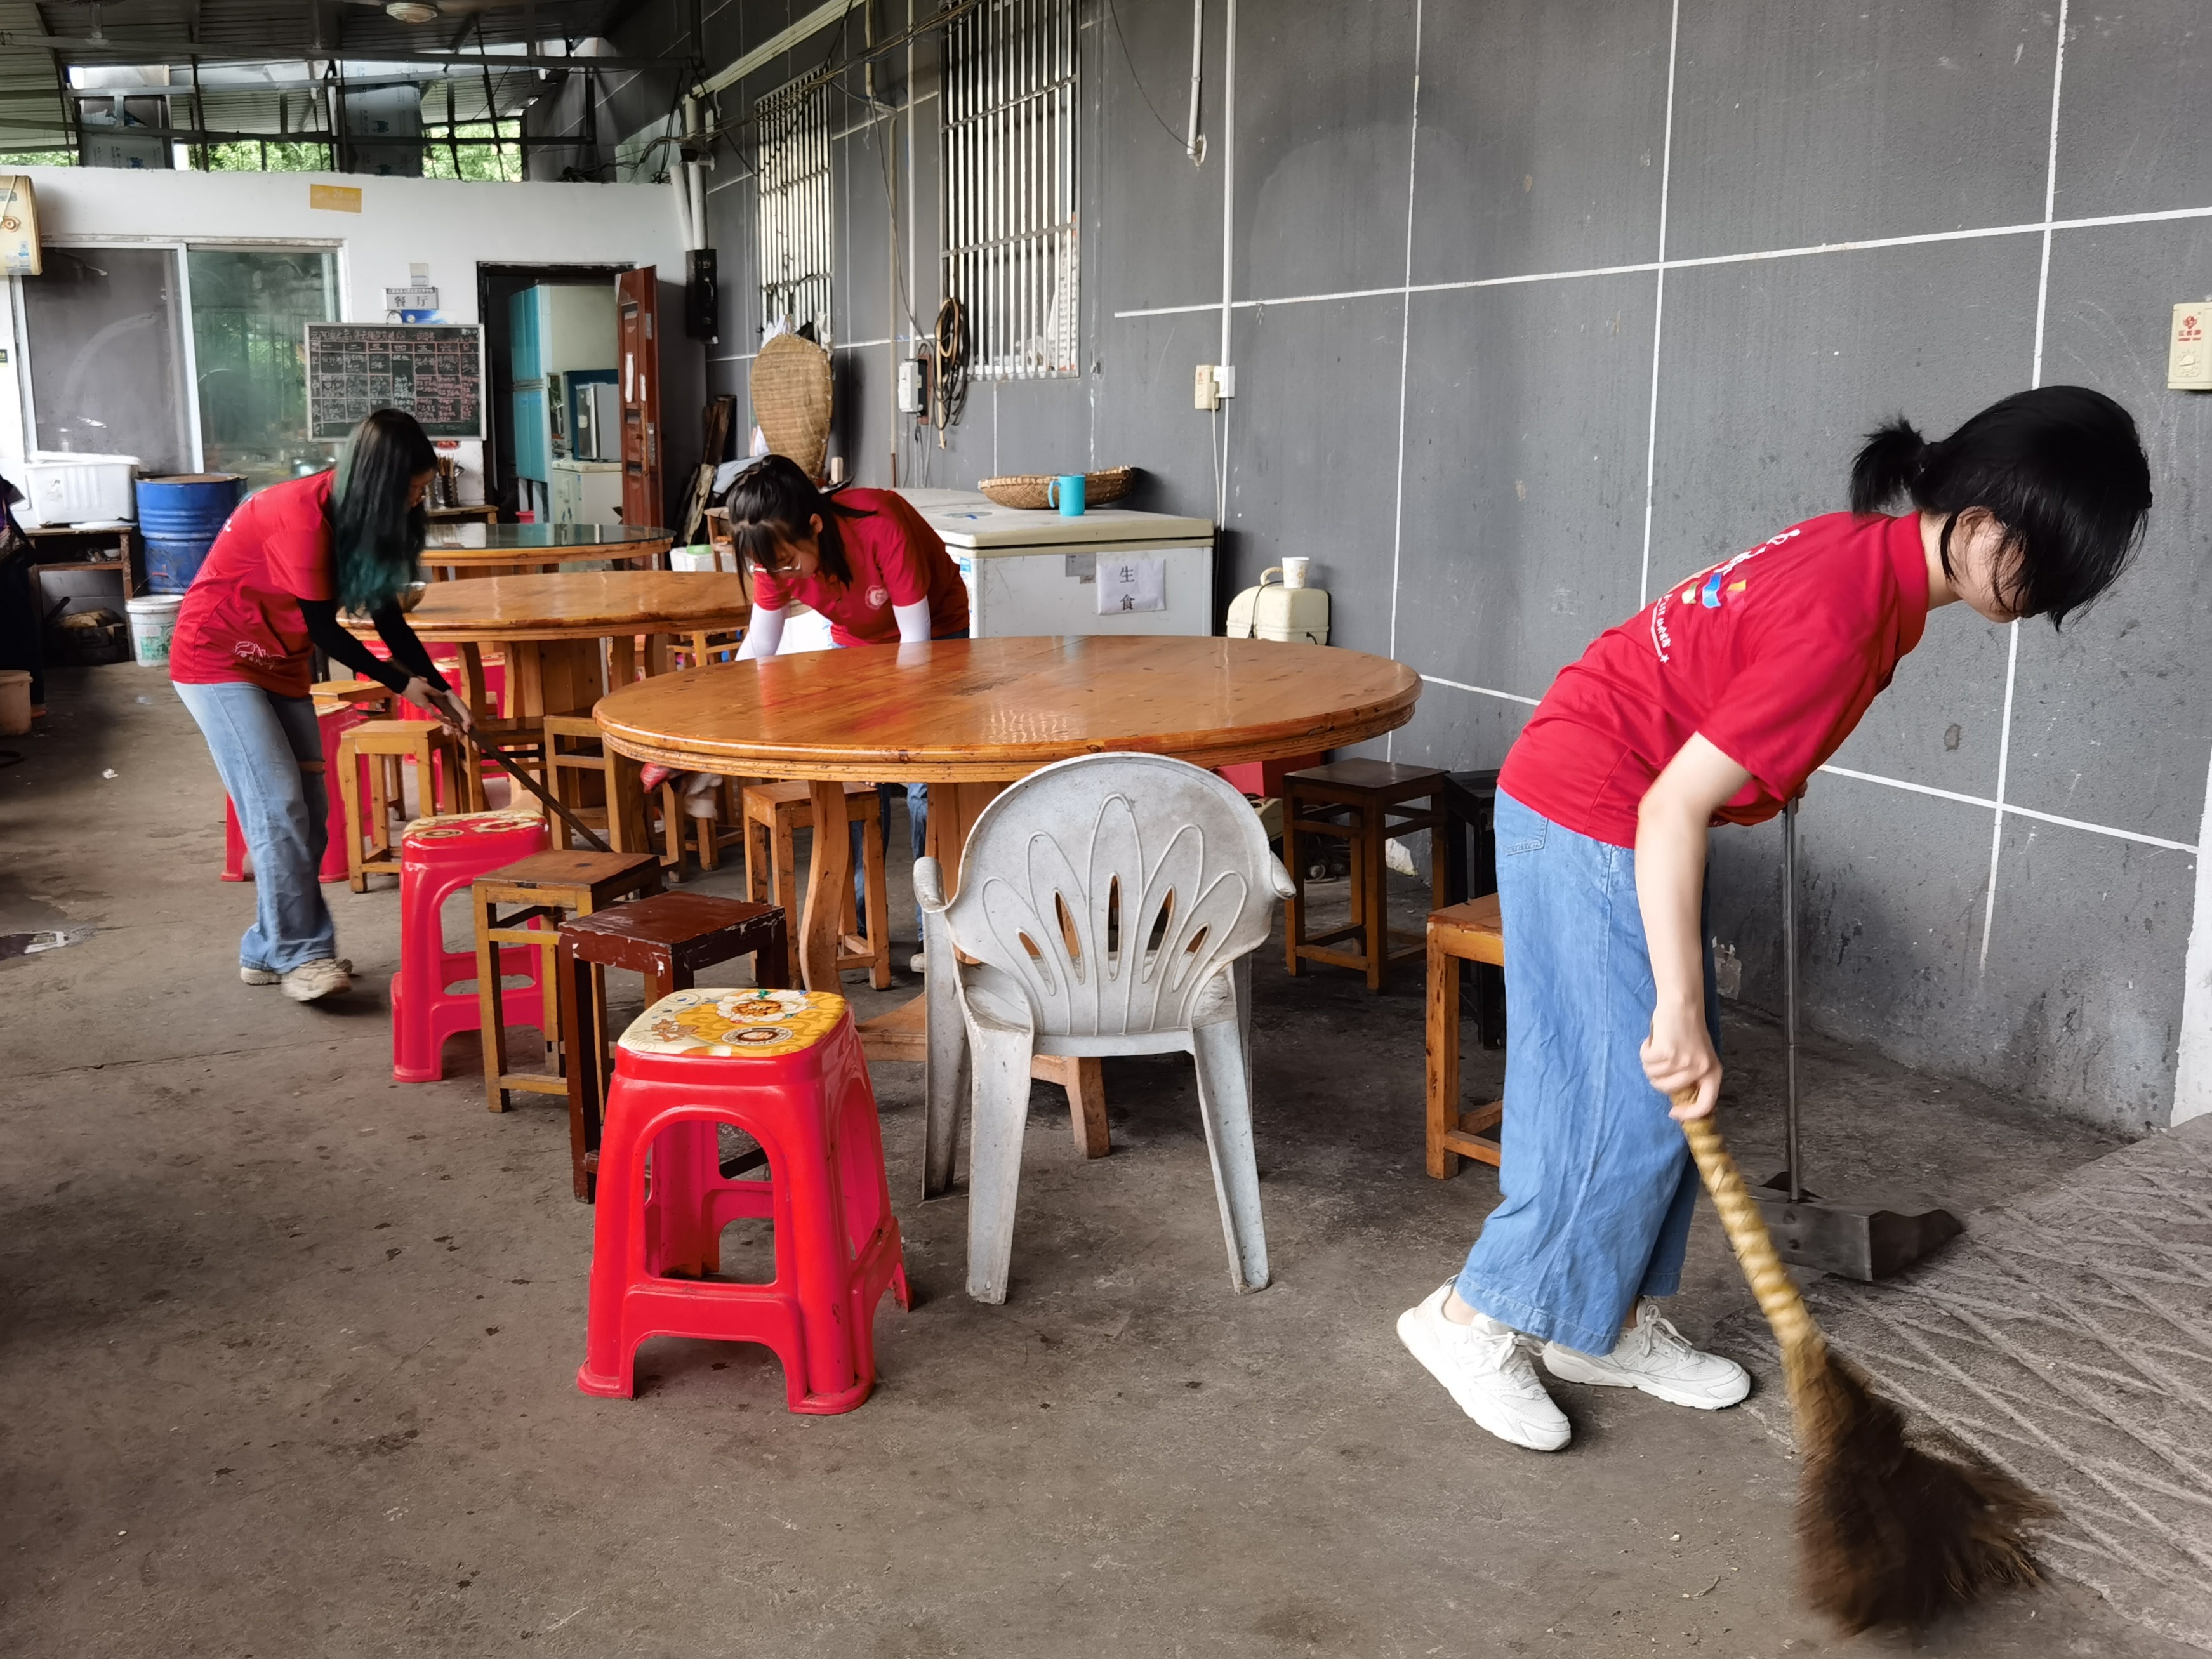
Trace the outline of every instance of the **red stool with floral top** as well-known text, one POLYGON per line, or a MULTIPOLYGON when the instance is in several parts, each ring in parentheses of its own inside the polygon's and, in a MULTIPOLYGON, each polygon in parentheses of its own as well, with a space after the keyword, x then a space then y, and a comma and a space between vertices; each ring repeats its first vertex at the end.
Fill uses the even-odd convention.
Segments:
MULTIPOLYGON (((477 878, 550 848, 550 835, 544 819, 533 812, 489 811, 419 818, 406 825, 400 844, 401 967, 391 983, 394 1077, 404 1082, 438 1081, 442 1076, 441 1045, 455 1033, 480 1029, 479 1001, 476 988, 457 993, 447 988, 476 977, 478 962, 474 950, 454 951, 445 949, 441 911, 451 895, 469 889, 477 878)), ((532 946, 511 945, 498 951, 501 977, 525 976, 528 983, 502 991, 502 1008, 507 1022, 551 1030, 557 1024, 550 1010, 556 988, 541 968, 544 953, 532 946)))
POLYGON ((898 1226, 890 1211, 874 1095, 847 1004, 837 995, 790 990, 696 988, 659 999, 618 1040, 600 1152, 586 1359, 577 1376, 583 1392, 623 1398, 633 1395, 635 1349, 653 1335, 762 1343, 775 1350, 785 1370, 789 1409, 808 1414, 843 1413, 865 1401, 875 1382, 872 1316, 886 1288, 909 1306, 898 1226), (703 1282, 699 1275, 718 1272, 720 1233, 730 1221, 749 1216, 773 1221, 775 1276, 768 1285, 703 1282), (766 1180, 726 1177, 718 1161, 717 1126, 727 1122, 754 1138, 766 1155, 766 1180))

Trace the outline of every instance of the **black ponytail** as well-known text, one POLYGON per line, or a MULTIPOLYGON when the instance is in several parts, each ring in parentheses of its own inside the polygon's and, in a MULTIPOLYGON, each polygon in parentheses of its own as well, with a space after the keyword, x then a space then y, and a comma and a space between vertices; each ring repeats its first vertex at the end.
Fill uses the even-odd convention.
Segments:
POLYGON ((1942 441, 1929 445, 1901 416, 1869 433, 1851 468, 1850 504, 1854 513, 1877 513, 1901 495, 1921 511, 1946 517, 1939 551, 1946 575, 1951 574, 1950 534, 1959 515, 1972 507, 1987 511, 2002 529, 2010 557, 1998 573, 1998 598, 2017 617, 2050 615, 2056 629, 2068 615, 2095 600, 2126 568, 2141 541, 2152 497, 2148 465, 2133 418, 2116 401, 2088 388, 2060 385, 2020 392, 1981 410, 1942 441))
POLYGON ((1921 470, 1929 446, 1901 415, 1869 434, 1854 461, 1850 480, 1850 509, 1857 514, 1876 514, 1899 495, 1909 494, 1921 470))

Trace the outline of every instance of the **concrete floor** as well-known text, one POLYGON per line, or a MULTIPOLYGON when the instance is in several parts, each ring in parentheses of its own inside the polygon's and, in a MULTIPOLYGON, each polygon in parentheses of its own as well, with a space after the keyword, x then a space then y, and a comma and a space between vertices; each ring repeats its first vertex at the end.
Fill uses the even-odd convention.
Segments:
MULTIPOLYGON (((32 1655, 2183 1655, 2076 1586, 2003 1601, 1920 1638, 1833 1638, 1790 1595, 1790 1462, 1778 1399, 1714 1415, 1562 1386, 1577 1443, 1554 1457, 1516 1451, 1475 1430, 1396 1343, 1395 1315, 1452 1272, 1497 1193, 1490 1170, 1431 1182, 1421 1164, 1422 1009, 1414 973, 1378 1000, 1334 972, 1291 981, 1268 955, 1256 974, 1260 1152, 1274 1285, 1247 1298, 1230 1292, 1187 1064, 1109 1062, 1115 1152, 1079 1164, 1057 1091, 1037 1091, 1009 1303, 985 1309, 963 1295, 964 1200, 918 1201, 918 1066, 879 1066, 876 1084, 917 1305, 879 1316, 880 1387, 866 1407, 836 1419, 793 1417, 765 1350, 665 1341, 647 1347, 635 1402, 577 1392, 591 1213, 568 1196, 563 1115, 550 1102, 486 1114, 471 1041, 453 1043, 442 1085, 393 1085, 381 988, 396 963, 396 897, 329 889, 360 988, 309 1009, 234 977, 250 890, 219 884, 221 795, 197 733, 157 672, 122 667, 54 675, 52 713, 0 773, 0 933, 95 927, 83 942, 0 963, 9 1156, 0 1173, 0 1436, 4 1436, 0 1653, 32 1655)), ((1972 1089, 1816 1043, 1808 1059, 1808 1165, 1844 1186, 1878 1176, 1976 1208, 2027 1194, 2118 1144, 1972 1089)), ((1778 1045, 1771 1028, 1741 1018, 1730 1025, 1729 1130, 1754 1170, 1777 1153, 1778 1045)), ((1711 1215, 1701 1208, 1678 1322, 1701 1339, 1748 1304, 1711 1215)), ((1470 1088, 1494 1079, 1497 1056, 1476 1054, 1470 1088)))

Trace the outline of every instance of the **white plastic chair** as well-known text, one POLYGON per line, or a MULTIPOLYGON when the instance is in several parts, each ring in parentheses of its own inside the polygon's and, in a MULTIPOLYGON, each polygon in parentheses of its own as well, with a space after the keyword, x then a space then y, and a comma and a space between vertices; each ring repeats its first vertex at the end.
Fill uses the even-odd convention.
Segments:
MULTIPOLYGON (((1275 900, 1293 890, 1249 802, 1223 779, 1178 759, 1115 752, 1060 762, 1014 783, 981 813, 966 843, 957 896, 947 903, 937 860, 918 860, 914 882, 924 914, 932 1004, 955 988, 972 1069, 968 1291, 979 1301, 999 1304, 1006 1296, 1033 1054, 1094 1056, 1190 1052, 1195 1062, 1200 1103, 1235 1289, 1256 1291, 1269 1282, 1252 1136, 1249 1048, 1249 954, 1267 939, 1275 900)), ((956 1086, 926 1128, 925 1166, 949 1179, 960 1098, 956 1086)))

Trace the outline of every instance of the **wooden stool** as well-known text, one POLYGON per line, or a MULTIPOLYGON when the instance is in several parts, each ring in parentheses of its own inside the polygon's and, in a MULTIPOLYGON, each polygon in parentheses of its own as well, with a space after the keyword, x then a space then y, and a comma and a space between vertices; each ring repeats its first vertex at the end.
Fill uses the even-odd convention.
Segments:
POLYGON ((1499 900, 1495 893, 1431 912, 1427 920, 1426 1103, 1426 1169, 1431 1177, 1446 1178, 1456 1174, 1462 1155, 1496 1166, 1500 1161, 1499 1142, 1481 1132, 1497 1129, 1503 1121, 1502 1100, 1467 1113, 1460 1110, 1460 962, 1471 962, 1504 968, 1504 950, 1499 900))
MULTIPOLYGON (((693 988, 699 969, 749 954, 753 955, 756 984, 763 988, 790 988, 788 930, 784 912, 775 907, 678 891, 633 901, 563 923, 558 933, 559 1016, 577 1061, 567 1068, 574 1189, 579 1201, 592 1200, 611 1058, 606 1035, 604 971, 611 966, 645 975, 648 1006, 677 991, 693 988)), ((726 1178, 765 1161, 757 1150, 721 1170, 726 1178)))
MULTIPOLYGON (((757 902, 771 899, 788 915, 799 915, 794 831, 813 828, 808 784, 801 780, 746 785, 742 791, 749 894, 757 902)), ((874 989, 888 989, 892 972, 880 805, 874 784, 847 781, 844 785, 848 823, 861 823, 866 926, 866 938, 857 936, 853 895, 848 888, 839 894, 842 916, 837 969, 866 969, 874 989)), ((795 939, 792 943, 791 983, 797 983, 799 970, 795 939)))
MULTIPOLYGON (((670 785, 662 799, 673 799, 677 809, 673 840, 679 851, 695 854, 702 872, 720 868, 722 851, 733 846, 742 847, 747 838, 741 794, 745 781, 728 776, 717 776, 710 793, 715 806, 714 817, 702 818, 689 813, 687 802, 695 797, 670 785)), ((664 839, 669 837, 670 827, 665 821, 660 830, 664 839)))
POLYGON ((568 1091, 560 1046, 560 1004, 553 971, 560 922, 593 914, 622 899, 657 893, 661 884, 658 860, 649 853, 607 853, 567 848, 536 854, 476 878, 471 887, 487 1106, 493 1113, 505 1110, 509 1090, 563 1095, 568 1091), (544 954, 540 981, 546 988, 539 1021, 550 1069, 535 1073, 508 1071, 507 1035, 495 957, 501 945, 535 945, 544 954), (500 907, 526 907, 502 915, 500 907))
POLYGON ((1285 775, 1284 860, 1296 890, 1285 904, 1286 971, 1296 976, 1303 961, 1314 961, 1364 971, 1370 992, 1383 990, 1393 963, 1421 954, 1424 946, 1419 935, 1390 933, 1384 842, 1395 836, 1426 830, 1431 832, 1432 906, 1446 902, 1447 819, 1443 796, 1449 775, 1440 769, 1355 758, 1285 775), (1305 931, 1306 861, 1298 842, 1307 834, 1341 838, 1352 843, 1349 924, 1310 938, 1305 931), (1336 941, 1357 935, 1359 952, 1328 948, 1336 941))
POLYGON ((392 843, 391 818, 393 808, 404 802, 404 763, 411 761, 416 764, 418 805, 422 817, 458 812, 467 769, 459 738, 434 721, 366 720, 344 733, 338 752, 338 780, 343 807, 349 881, 353 891, 366 892, 368 874, 382 872, 398 874, 401 857, 392 843), (368 772, 368 799, 365 809, 361 797, 363 767, 368 772))

